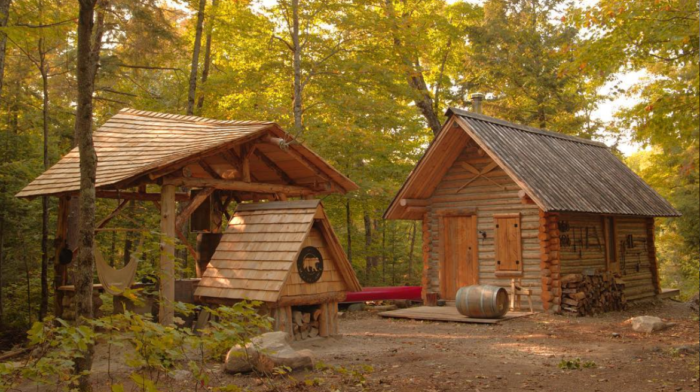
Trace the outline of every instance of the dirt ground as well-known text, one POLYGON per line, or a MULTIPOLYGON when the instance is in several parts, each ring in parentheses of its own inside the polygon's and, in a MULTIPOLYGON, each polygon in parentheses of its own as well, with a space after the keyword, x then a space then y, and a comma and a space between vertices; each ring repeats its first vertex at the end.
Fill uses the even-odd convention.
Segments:
MULTIPOLYGON (((215 391, 217 386, 236 385, 244 390, 263 391, 473 391, 698 391, 699 351, 683 352, 682 346, 697 346, 700 334, 697 314, 690 311, 687 304, 666 300, 659 303, 636 307, 627 311, 610 313, 596 317, 576 318, 539 314, 491 325, 433 322, 382 318, 370 311, 346 313, 341 318, 341 337, 325 339, 321 338, 294 343, 296 349, 308 348, 314 352, 321 369, 268 378, 253 374, 232 376, 221 372, 222 365, 215 364, 211 384, 215 391), (634 332, 625 321, 637 315, 654 315, 678 324, 669 329, 649 335, 634 332), (579 358, 581 369, 565 370, 557 366, 564 360, 574 361, 579 358)), ((194 391, 193 382, 186 372, 174 380, 164 380, 162 390, 194 391)), ((98 347, 93 379, 97 390, 108 390, 106 372, 100 358, 105 357, 98 347)))
MULTIPOLYGON (((684 304, 666 300, 659 304, 643 306, 623 312, 610 313, 596 317, 578 318, 540 314, 490 325, 433 322, 381 318, 372 312, 346 313, 340 323, 342 338, 295 343, 295 348, 311 348, 322 363, 362 371, 361 365, 370 365, 373 369, 366 377, 364 389, 372 391, 527 391, 698 391, 698 353, 684 354, 677 352, 677 347, 697 344, 700 335, 698 319, 684 304), (673 328, 650 335, 635 333, 625 321, 633 316, 654 315, 678 324, 673 328), (595 362, 595 367, 576 370, 562 370, 557 365, 563 360, 576 360, 595 362)), ((294 373, 294 378, 301 380, 326 377, 326 382, 334 387, 340 382, 341 390, 363 390, 352 383, 355 379, 341 375, 337 372, 294 373)), ((252 376, 233 378, 239 386, 256 379, 252 376)))

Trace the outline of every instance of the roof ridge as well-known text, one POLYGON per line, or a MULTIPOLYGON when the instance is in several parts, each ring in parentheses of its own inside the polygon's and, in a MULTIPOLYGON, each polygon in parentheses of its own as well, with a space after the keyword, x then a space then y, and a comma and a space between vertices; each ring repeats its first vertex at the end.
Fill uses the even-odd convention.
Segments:
POLYGON ((222 120, 189 115, 172 114, 168 113, 148 111, 131 108, 122 108, 118 113, 126 113, 143 117, 172 119, 180 121, 184 121, 196 123, 204 123, 222 125, 266 125, 273 124, 275 123, 270 121, 240 120, 222 120))
POLYGON ((609 147, 603 143, 575 136, 563 134, 558 132, 546 130, 542 129, 514 123, 501 119, 473 112, 458 108, 449 107, 445 114, 448 116, 452 113, 462 117, 469 117, 473 119, 497 124, 521 131, 549 137, 557 138, 562 140, 585 144, 608 149, 609 147))

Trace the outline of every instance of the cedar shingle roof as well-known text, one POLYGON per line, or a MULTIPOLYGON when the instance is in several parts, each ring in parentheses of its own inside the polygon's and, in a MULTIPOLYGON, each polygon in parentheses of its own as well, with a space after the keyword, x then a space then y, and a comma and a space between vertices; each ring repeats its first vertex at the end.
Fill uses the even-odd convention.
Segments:
POLYGON ((294 264, 305 240, 309 234, 316 218, 321 225, 327 225, 328 233, 325 237, 327 242, 332 242, 331 247, 338 250, 333 257, 349 291, 357 291, 362 290, 351 266, 333 233, 319 200, 294 201, 242 204, 238 206, 195 292, 195 296, 228 299, 242 299, 275 302, 279 299, 284 285, 294 264))
MULTIPOLYGON (((123 109, 94 132, 94 142, 98 159, 96 187, 102 189, 116 186, 163 167, 175 164, 198 154, 206 156, 208 151, 244 143, 267 132, 283 137, 287 136, 274 122, 217 120, 191 116, 177 115, 128 109, 123 109)), ((38 177, 18 193, 16 197, 29 197, 79 191, 79 151, 75 147, 57 163, 38 177)), ((293 144, 292 148, 318 167, 319 171, 326 174, 335 181, 346 191, 357 189, 356 185, 307 148, 299 144, 293 144)), ((295 179, 306 181, 322 180, 312 172, 297 163, 273 146, 264 146, 259 149, 279 165, 296 171, 300 174, 295 179)), ((251 171, 265 176, 265 171, 270 171, 260 163, 257 168, 251 162, 251 171)))
MULTIPOLYGON (((450 107, 448 116, 455 116, 460 127, 442 130, 447 133, 463 131, 496 160, 500 162, 503 167, 526 192, 544 211, 561 212, 575 212, 643 216, 680 216, 679 212, 621 161, 602 143, 515 124, 498 119, 450 107)), ((407 183, 426 162, 422 158, 386 212, 385 217, 395 219, 400 216, 396 210, 399 199, 413 197, 407 183)), ((447 139, 450 135, 439 135, 427 150, 442 148, 441 141, 447 139)), ((454 148, 463 148, 456 142, 454 148)))

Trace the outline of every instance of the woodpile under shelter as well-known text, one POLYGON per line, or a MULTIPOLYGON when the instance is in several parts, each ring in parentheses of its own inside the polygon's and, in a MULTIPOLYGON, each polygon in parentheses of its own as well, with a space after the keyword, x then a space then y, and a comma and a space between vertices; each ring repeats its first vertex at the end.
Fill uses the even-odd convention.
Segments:
MULTIPOLYGON (((423 293, 435 293, 447 300, 453 300, 459 287, 475 284, 493 284, 508 288, 513 278, 532 288, 536 309, 556 311, 575 310, 578 303, 578 281, 593 282, 615 280, 603 286, 622 289, 627 300, 650 298, 660 293, 654 238, 654 218, 680 216, 673 207, 622 162, 602 143, 548 131, 523 126, 459 109, 449 109, 447 122, 428 148, 386 211, 385 219, 421 220, 423 229, 423 293)), ((585 300, 600 304, 617 296, 593 290, 597 298, 585 300)))
MULTIPOLYGON (((174 260, 175 243, 179 240, 197 262, 197 276, 205 270, 213 247, 200 245, 199 253, 180 229, 189 219, 193 230, 201 233, 198 238, 199 245, 216 244, 223 219, 230 219, 227 208, 234 200, 244 212, 241 203, 271 201, 286 201, 290 198, 310 199, 318 195, 349 192, 358 189, 357 185, 335 169, 312 151, 296 141, 274 122, 223 120, 123 109, 94 132, 94 140, 97 157, 96 197, 120 200, 115 210, 96 224, 99 230, 122 211, 130 200, 146 201, 160 212, 161 251, 160 260, 160 321, 168 325, 172 322, 175 279, 174 260)), ((69 206, 78 197, 80 177, 78 149, 76 148, 19 192, 16 197, 29 198, 49 195, 59 197, 58 226, 56 237, 56 261, 62 253, 76 251, 77 240, 68 236, 69 206)), ((55 262, 55 315, 61 317, 63 293, 71 290, 71 263, 55 262)), ((340 256, 332 253, 335 264, 340 263, 340 256)), ((356 289, 353 284, 345 289, 356 289)))
POLYGON ((337 334, 337 317, 338 303, 344 301, 347 291, 361 291, 358 280, 334 232, 319 200, 301 200, 295 201, 242 204, 237 207, 209 263, 195 292, 195 297, 204 302, 230 305, 241 300, 263 301, 264 307, 275 320, 275 329, 287 332, 296 339, 337 334))

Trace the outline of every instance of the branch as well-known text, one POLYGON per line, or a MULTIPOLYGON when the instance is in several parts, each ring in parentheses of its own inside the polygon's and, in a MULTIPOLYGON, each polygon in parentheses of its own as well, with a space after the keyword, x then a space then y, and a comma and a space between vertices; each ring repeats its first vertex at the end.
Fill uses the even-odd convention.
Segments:
POLYGON ((74 19, 68 19, 70 20, 66 20, 58 22, 47 24, 42 24, 36 25, 32 24, 20 23, 10 26, 6 26, 9 27, 20 27, 36 29, 55 27, 56 26, 72 23, 76 22, 75 21, 74 19))
POLYGON ((137 69, 158 70, 183 71, 179 68, 167 67, 159 67, 155 66, 139 65, 132 65, 120 63, 121 64, 118 64, 119 67, 137 69))
POLYGON ((128 96, 133 97, 137 97, 137 95, 132 93, 123 92, 111 89, 112 88, 105 87, 103 88, 97 88, 96 91, 101 91, 128 96))
POLYGON ((273 34, 271 37, 271 39, 276 39, 280 41, 287 46, 290 51, 294 52, 294 49, 292 45, 288 42, 282 38, 277 36, 273 34))

